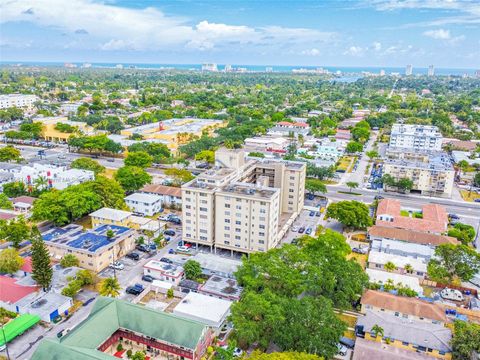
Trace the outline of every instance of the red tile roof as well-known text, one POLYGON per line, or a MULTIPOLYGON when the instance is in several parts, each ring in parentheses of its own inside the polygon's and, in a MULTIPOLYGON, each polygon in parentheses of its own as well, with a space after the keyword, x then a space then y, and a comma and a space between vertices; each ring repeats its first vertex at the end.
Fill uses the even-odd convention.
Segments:
POLYGON ((309 125, 305 123, 298 123, 300 122, 292 123, 284 121, 281 122, 279 122, 276 124, 280 126, 297 127, 301 127, 305 128, 309 127, 309 125))
POLYGON ((0 211, 0 219, 3 220, 9 220, 16 217, 17 215, 11 213, 3 212, 0 211))
POLYGON ((447 236, 423 232, 415 231, 407 229, 403 229, 376 225, 369 228, 368 233, 370 236, 396 240, 425 245, 430 245, 437 246, 441 244, 459 244, 459 241, 455 238, 447 236))
POLYGON ((36 199, 35 197, 25 196, 20 196, 18 197, 17 197, 12 200, 13 204, 20 202, 24 203, 28 203, 28 204, 32 205, 33 203, 36 199))
POLYGON ((177 187, 168 186, 157 184, 150 184, 152 185, 147 185, 145 186, 140 190, 141 192, 150 193, 161 195, 168 195, 173 196, 179 198, 181 198, 181 188, 177 187))
POLYGON ((436 204, 428 204, 423 206, 423 219, 404 216, 401 215, 401 208, 400 201, 395 199, 384 199, 380 201, 377 210, 377 218, 376 225, 392 227, 424 232, 439 233, 445 232, 447 230, 448 220, 448 215, 446 212, 444 207, 436 204), (393 217, 393 221, 380 220, 380 215, 388 215, 393 217))
POLYGON ((0 301, 11 304, 15 303, 26 296, 38 290, 38 286, 24 286, 16 284, 16 279, 11 278, 6 276, 0 276, 0 301))
POLYGON ((26 257, 25 259, 24 257, 24 262, 21 268, 21 270, 28 273, 32 273, 32 258, 30 257, 26 257))

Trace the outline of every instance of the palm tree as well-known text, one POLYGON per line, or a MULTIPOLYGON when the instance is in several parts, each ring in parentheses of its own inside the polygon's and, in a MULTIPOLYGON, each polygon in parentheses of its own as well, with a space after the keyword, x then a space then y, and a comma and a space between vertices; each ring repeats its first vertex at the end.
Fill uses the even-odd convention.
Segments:
POLYGON ((397 269, 396 268, 395 264, 392 262, 391 261, 387 262, 384 266, 384 269, 389 272, 392 272, 397 269))
POLYGON ((413 269, 414 270, 412 266, 410 264, 406 264, 404 267, 404 269, 406 272, 410 274, 413 273, 413 269))
POLYGON ((372 327, 371 332, 371 334, 374 334, 376 339, 379 336, 383 338, 384 334, 384 329, 378 325, 376 324, 372 327))
POLYGON ((116 278, 106 278, 100 283, 100 287, 99 291, 100 295, 110 297, 117 297, 121 288, 116 278))
POLYGON ((46 188, 48 185, 48 180, 47 178, 43 176, 38 176, 34 181, 35 188, 38 190, 42 190, 46 188))

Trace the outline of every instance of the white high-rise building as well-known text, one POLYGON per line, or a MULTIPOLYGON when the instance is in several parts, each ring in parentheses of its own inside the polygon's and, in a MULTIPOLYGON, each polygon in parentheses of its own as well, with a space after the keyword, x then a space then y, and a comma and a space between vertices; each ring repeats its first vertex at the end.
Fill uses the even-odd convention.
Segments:
POLYGON ((427 75, 430 76, 434 76, 435 72, 434 67, 434 65, 430 65, 428 68, 428 72, 427 75))
POLYGON ((232 66, 230 64, 226 64, 228 65, 225 65, 224 71, 227 72, 232 72, 233 70, 232 66))
POLYGON ((385 71, 386 70, 382 69, 380 71, 380 76, 385 76, 385 71))
POLYGON ((413 66, 410 64, 406 66, 405 75, 410 76, 413 74, 413 66))
POLYGON ((215 63, 206 63, 202 64, 202 71, 208 71, 217 72, 218 70, 217 64, 215 63))
POLYGON ((407 124, 394 124, 391 131, 389 147, 400 148, 429 151, 440 151, 441 149, 443 137, 436 126, 417 125, 407 124))
POLYGON ((13 107, 22 108, 28 108, 32 107, 34 103, 38 100, 38 97, 34 95, 12 94, 6 95, 0 95, 0 109, 4 109, 13 107))

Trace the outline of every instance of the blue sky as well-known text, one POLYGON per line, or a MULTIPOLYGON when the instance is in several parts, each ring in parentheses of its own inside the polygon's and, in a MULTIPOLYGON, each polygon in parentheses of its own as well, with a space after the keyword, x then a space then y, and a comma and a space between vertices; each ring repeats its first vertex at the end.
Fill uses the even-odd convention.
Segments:
POLYGON ((480 0, 355 0, 348 1, 288 0, 105 0, 0 0, 0 61, 46 61, 164 63, 196 63, 209 62, 239 64, 339 66, 404 66, 409 63, 422 68, 434 63, 436 67, 465 68, 480 68, 480 0))

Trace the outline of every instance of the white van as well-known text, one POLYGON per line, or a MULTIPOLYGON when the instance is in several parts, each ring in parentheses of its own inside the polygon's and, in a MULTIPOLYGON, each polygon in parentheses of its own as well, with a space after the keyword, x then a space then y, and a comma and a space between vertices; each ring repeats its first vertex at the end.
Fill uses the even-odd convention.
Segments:
POLYGON ((464 299, 464 297, 462 293, 458 290, 446 288, 445 288, 440 292, 440 296, 444 299, 456 301, 463 301, 464 299))

